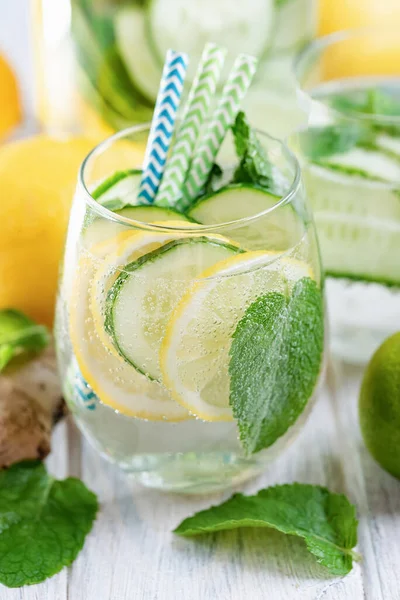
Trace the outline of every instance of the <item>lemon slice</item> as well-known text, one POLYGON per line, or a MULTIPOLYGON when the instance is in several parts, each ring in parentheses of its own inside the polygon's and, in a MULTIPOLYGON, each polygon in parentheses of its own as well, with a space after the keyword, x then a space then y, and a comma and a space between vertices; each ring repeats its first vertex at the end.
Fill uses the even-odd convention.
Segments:
MULTIPOLYGON (((105 303, 108 291, 112 286, 120 273, 123 266, 136 260, 142 256, 153 251, 174 239, 179 239, 188 235, 180 231, 150 231, 142 232, 133 230, 120 232, 114 237, 94 245, 91 249, 91 255, 104 259, 94 274, 90 292, 90 307, 96 332, 102 342, 109 351, 116 356, 120 356, 104 327, 105 313, 105 303)), ((161 227, 183 229, 187 228, 194 229, 201 226, 194 223, 189 223, 178 220, 157 221, 152 224, 161 227)), ((214 235, 213 237, 222 240, 222 236, 214 235)), ((197 234, 190 233, 191 237, 195 237, 197 234)))
POLYGON ((160 362, 163 383, 170 391, 175 400, 198 417, 208 421, 229 421, 233 419, 229 401, 229 354, 233 333, 248 307, 259 297, 271 291, 275 291, 288 294, 299 278, 307 276, 313 278, 313 273, 307 264, 272 252, 254 251, 231 257, 213 266, 202 273, 197 282, 186 292, 169 321, 160 351, 160 362))
POLYGON ((90 296, 93 278, 98 262, 91 256, 82 256, 78 264, 74 286, 68 302, 70 337, 74 354, 80 370, 84 378, 99 398, 101 402, 126 415, 156 421, 163 420, 175 422, 192 418, 187 410, 174 401, 164 387, 156 382, 152 382, 123 360, 120 356, 110 353, 97 332, 90 309, 90 296))

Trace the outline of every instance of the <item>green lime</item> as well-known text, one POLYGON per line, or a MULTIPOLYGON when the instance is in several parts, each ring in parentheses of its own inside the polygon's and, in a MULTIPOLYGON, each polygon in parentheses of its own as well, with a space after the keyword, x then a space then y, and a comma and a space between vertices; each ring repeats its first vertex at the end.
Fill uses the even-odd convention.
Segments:
POLYGON ((378 348, 367 367, 362 384, 359 401, 359 416, 362 434, 366 445, 372 455, 386 471, 400 479, 400 332, 390 337, 378 348))

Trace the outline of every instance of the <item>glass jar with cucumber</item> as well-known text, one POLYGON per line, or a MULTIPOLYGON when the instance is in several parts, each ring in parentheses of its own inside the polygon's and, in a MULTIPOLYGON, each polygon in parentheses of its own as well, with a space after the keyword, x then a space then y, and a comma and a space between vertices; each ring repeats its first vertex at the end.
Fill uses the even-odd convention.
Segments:
POLYGON ((311 110, 308 130, 296 137, 296 144, 303 166, 305 183, 313 209, 321 248, 323 264, 328 275, 327 288, 333 351, 351 362, 365 362, 384 339, 398 329, 400 318, 400 42, 397 29, 373 28, 364 30, 338 33, 320 39, 306 48, 297 60, 297 73, 302 92, 310 98, 311 110))
POLYGON ((296 159, 281 142, 252 130, 240 112, 220 149, 205 186, 185 209, 154 204, 138 205, 143 151, 150 130, 144 124, 121 132, 94 149, 83 165, 73 206, 58 302, 56 333, 60 368, 67 402, 85 436, 104 455, 147 486, 195 494, 221 489, 256 475, 294 438, 310 409, 323 366, 324 328, 321 272, 315 234, 296 159))
MULTIPOLYGON (((245 107, 256 125, 269 130, 273 127, 276 134, 286 133, 305 116, 296 106, 293 81, 291 74, 291 61, 294 53, 314 36, 316 24, 316 0, 250 0, 246 3, 222 0, 67 0, 32 0, 35 9, 38 104, 42 123, 52 132, 82 131, 102 138, 121 128, 150 120, 166 51, 170 46, 190 54, 194 65, 207 39, 226 47, 232 59, 239 52, 247 52, 259 58, 261 63, 256 80, 247 98, 245 107)), ((188 78, 194 75, 194 68, 189 68, 188 78)))

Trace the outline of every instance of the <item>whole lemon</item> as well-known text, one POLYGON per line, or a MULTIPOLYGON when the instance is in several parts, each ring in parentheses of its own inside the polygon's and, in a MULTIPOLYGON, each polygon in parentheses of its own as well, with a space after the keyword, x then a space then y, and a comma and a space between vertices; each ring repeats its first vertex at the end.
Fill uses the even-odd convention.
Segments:
POLYGON ((42 135, 0 147, 0 308, 13 308, 21 310, 36 321, 52 325, 59 263, 62 254, 70 207, 80 164, 93 145, 92 141, 80 138, 57 140, 42 135))
POLYGON ((400 332, 388 338, 375 353, 366 369, 362 383, 359 401, 359 416, 362 434, 366 445, 372 455, 383 468, 396 477, 400 479, 400 332))
POLYGON ((6 137, 14 127, 20 123, 22 115, 20 96, 15 76, 10 66, 4 57, 0 53, 0 138, 6 137))

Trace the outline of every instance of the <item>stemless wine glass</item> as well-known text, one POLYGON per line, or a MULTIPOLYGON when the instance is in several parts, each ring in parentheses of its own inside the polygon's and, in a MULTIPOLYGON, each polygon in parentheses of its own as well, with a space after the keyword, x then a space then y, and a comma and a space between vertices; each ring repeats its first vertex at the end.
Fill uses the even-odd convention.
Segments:
MULTIPOLYGON (((84 435, 100 453, 149 487, 195 493, 222 489, 257 474, 293 438, 310 410, 323 366, 324 337, 322 283, 317 242, 296 159, 284 144, 265 134, 259 134, 283 194, 276 196, 250 185, 225 186, 216 194, 206 195, 184 214, 171 207, 135 206, 138 177, 149 129, 147 125, 123 130, 95 148, 82 164, 72 209, 57 308, 56 336, 59 365, 68 405, 84 435), (265 378, 267 395, 262 403, 255 397, 245 416, 231 411, 232 380, 265 378), (240 322, 245 330, 244 315, 260 301, 258 313, 266 322, 268 343, 256 334, 247 341, 255 362, 231 348, 240 322), (262 428, 275 418, 273 431, 252 446, 239 441, 238 425, 244 417, 262 428), (302 301, 304 285, 312 290, 302 301), (257 372, 258 356, 266 356, 257 372), (223 204, 226 193, 230 194, 229 205, 223 204), (276 321, 271 317, 281 305, 276 321)), ((232 176, 234 145, 229 133, 217 158, 227 177, 232 176)))
POLYGON ((318 40, 308 46, 297 58, 296 71, 303 98, 308 97, 311 110, 308 130, 297 136, 297 147, 302 163, 305 183, 314 214, 324 267, 327 275, 327 294, 333 352, 352 362, 364 363, 383 340, 399 328, 400 318, 400 81, 400 39, 398 30, 380 27, 337 33, 318 40))

